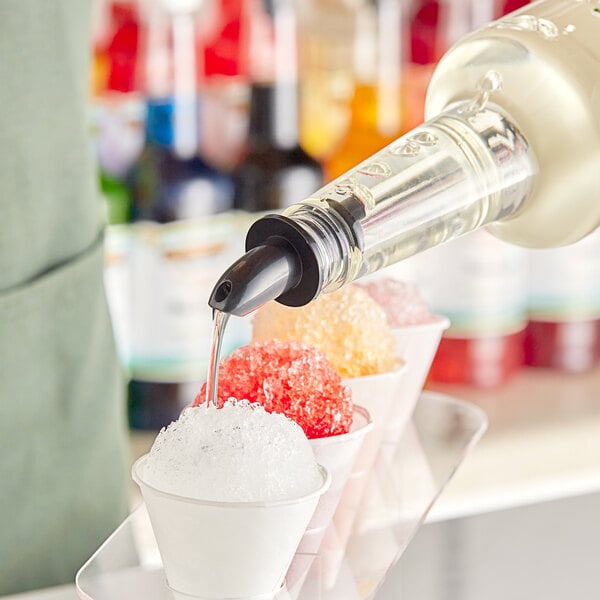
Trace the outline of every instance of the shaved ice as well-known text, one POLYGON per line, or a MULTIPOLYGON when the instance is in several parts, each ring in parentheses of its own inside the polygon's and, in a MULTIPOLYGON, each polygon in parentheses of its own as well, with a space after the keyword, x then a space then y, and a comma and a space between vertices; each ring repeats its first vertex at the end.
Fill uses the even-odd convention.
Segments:
POLYGON ((391 278, 381 277, 368 282, 355 284, 367 292, 384 310, 390 327, 395 328, 410 325, 416 325, 433 322, 438 318, 431 313, 428 304, 421 294, 418 286, 414 283, 391 278))
POLYGON ((208 501, 231 502, 275 501, 303 497, 320 489, 323 484, 323 478, 308 440, 299 426, 290 419, 281 414, 269 413, 261 406, 247 402, 228 401, 220 408, 203 406, 185 409, 180 418, 159 433, 145 461, 143 476, 144 483, 161 491, 184 497, 208 501))
POLYGON ((313 346, 325 353, 331 364, 343 378, 360 377, 390 371, 397 366, 394 348, 394 338, 383 309, 365 290, 351 284, 331 293, 321 295, 318 299, 302 307, 287 307, 275 302, 268 303, 257 311, 252 323, 252 341, 275 339, 294 341, 313 346))
MULTIPOLYGON (((217 404, 222 407, 229 398, 243 399, 260 404, 269 412, 281 413, 294 420, 301 427, 308 438, 318 438, 346 433, 350 430, 353 416, 353 406, 350 390, 342 381, 340 374, 333 368, 324 353, 313 347, 296 342, 269 340, 240 347, 229 356, 222 359, 219 363, 217 404)), ((205 404, 206 384, 204 384, 194 403, 195 406, 205 404)))

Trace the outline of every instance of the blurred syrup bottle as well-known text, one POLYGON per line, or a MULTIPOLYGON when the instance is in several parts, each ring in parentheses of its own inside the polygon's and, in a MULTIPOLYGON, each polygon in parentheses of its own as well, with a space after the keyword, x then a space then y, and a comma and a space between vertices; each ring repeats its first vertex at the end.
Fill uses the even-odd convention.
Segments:
POLYGON ((301 73, 300 106, 301 144, 309 154, 323 163, 339 145, 346 134, 350 118, 349 106, 353 95, 354 81, 353 55, 356 6, 343 0, 307 0, 297 4, 299 25, 299 66, 301 73))
POLYGON ((234 173, 235 190, 234 205, 238 209, 250 212, 271 211, 286 208, 313 193, 323 182, 322 168, 318 161, 307 154, 299 143, 299 84, 297 46, 296 42, 297 26, 295 8, 292 0, 248 0, 245 9, 249 11, 246 16, 249 70, 251 81, 247 149, 246 155, 234 173))
POLYGON ((130 172, 129 179, 133 197, 133 220, 150 220, 162 223, 205 216, 231 209, 232 182, 225 174, 213 168, 199 157, 199 114, 201 106, 198 82, 203 72, 203 52, 199 27, 201 0, 155 0, 148 7, 148 32, 145 44, 146 142, 141 156, 130 172))
MULTIPOLYGON (((409 44, 408 59, 404 65, 405 77, 405 84, 403 89, 406 112, 405 120, 408 131, 423 122, 426 92, 435 66, 450 44, 446 39, 443 25, 445 21, 444 15, 447 4, 441 0, 415 0, 410 4, 409 23, 409 44)), ((465 23, 464 30, 468 29, 465 23)))
POLYGON ((139 85, 139 63, 141 40, 144 34, 142 12, 138 0, 95 0, 93 4, 93 21, 92 34, 94 57, 91 70, 92 112, 92 126, 94 146, 97 155, 100 191, 103 198, 109 225, 127 223, 131 218, 131 197, 125 181, 125 175, 142 150, 144 141, 143 124, 144 107, 139 85))
POLYGON ((91 75, 92 95, 99 95, 107 91, 127 93, 136 88, 138 59, 141 33, 141 18, 139 4, 136 0, 93 0, 92 27, 93 57, 91 75))
POLYGON ((501 0, 499 10, 499 16, 503 16, 511 13, 529 4, 531 0, 501 0))
POLYGON ((231 180, 205 163, 199 156, 199 100, 198 81, 202 71, 202 42, 199 30, 201 2, 197 0, 160 0, 148 6, 148 31, 144 46, 146 59, 145 88, 147 93, 146 142, 143 152, 129 174, 136 223, 132 229, 131 300, 132 320, 129 399, 129 418, 132 428, 157 429, 177 418, 182 408, 191 402, 205 377, 211 324, 211 312, 204 299, 218 270, 227 260, 231 240, 236 238, 235 224, 229 210, 232 204, 233 190, 231 180))
POLYGON ((526 323, 527 273, 527 250, 496 239, 487 232, 480 230, 469 235, 450 242, 442 247, 432 249, 413 259, 416 263, 415 276, 435 312, 449 317, 451 324, 441 340, 429 373, 429 382, 468 385, 479 387, 494 387, 505 383, 523 365, 523 340, 526 323))
MULTIPOLYGON (((505 5, 499 6, 492 0, 414 0, 411 4, 408 18, 409 42, 408 59, 404 65, 403 100, 405 108, 405 129, 409 131, 423 122, 426 92, 434 70, 437 63, 447 50, 464 34, 484 25, 504 13, 505 5)), ((503 4, 525 4, 524 0, 506 0, 503 4)))
POLYGON ((353 66, 354 74, 354 91, 350 104, 350 120, 346 134, 325 163, 326 174, 329 180, 337 177, 367 157, 376 152, 395 139, 402 133, 401 78, 403 43, 402 2, 398 0, 369 0, 360 3, 355 7, 354 22, 353 66))
POLYGON ((209 164, 230 174, 240 162, 245 152, 247 132, 249 87, 248 62, 243 55, 242 36, 244 32, 245 0, 214 0, 208 4, 203 12, 204 46, 204 76, 202 80, 201 93, 202 109, 200 113, 200 156, 209 164))
POLYGON ((529 320, 525 334, 525 364, 529 366, 551 368, 568 372, 581 372, 593 368, 600 359, 600 228, 577 243, 561 248, 529 251, 529 320))

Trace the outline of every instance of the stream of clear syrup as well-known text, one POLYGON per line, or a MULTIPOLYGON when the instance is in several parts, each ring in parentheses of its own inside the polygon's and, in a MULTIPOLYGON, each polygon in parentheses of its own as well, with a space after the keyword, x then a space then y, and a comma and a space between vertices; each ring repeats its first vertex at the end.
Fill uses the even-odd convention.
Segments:
POLYGON ((217 406, 218 378, 218 366, 220 361, 221 349, 225 329, 229 316, 228 314, 213 308, 213 332, 207 377, 206 394, 206 407, 217 406))

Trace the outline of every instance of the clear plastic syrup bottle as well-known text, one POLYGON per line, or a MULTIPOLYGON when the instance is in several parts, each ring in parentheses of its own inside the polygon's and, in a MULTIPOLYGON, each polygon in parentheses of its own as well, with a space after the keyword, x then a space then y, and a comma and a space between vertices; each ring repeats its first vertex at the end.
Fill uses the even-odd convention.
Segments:
POLYGON ((210 303, 228 312, 250 310, 269 296, 287 304, 302 304, 327 291, 400 260, 484 226, 501 239, 528 247, 551 247, 575 242, 597 227, 600 220, 600 43, 600 4, 590 0, 540 0, 463 38, 442 58, 434 74, 427 95, 425 122, 280 216, 264 216, 249 229, 246 245, 253 258, 240 270, 232 267, 218 282, 210 303), (248 284, 257 277, 261 278, 261 294, 248 284))

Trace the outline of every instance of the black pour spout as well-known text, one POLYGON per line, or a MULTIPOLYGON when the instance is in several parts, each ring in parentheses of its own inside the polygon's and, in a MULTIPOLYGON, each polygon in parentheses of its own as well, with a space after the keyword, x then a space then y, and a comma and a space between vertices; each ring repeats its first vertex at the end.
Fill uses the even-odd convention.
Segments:
POLYGON ((209 298, 209 304, 212 308, 228 314, 243 316, 251 312, 267 302, 274 299, 289 306, 301 306, 308 303, 317 296, 321 288, 322 278, 315 241, 295 221, 280 215, 267 215, 254 223, 249 230, 246 239, 246 253, 226 270, 219 279, 209 298))

